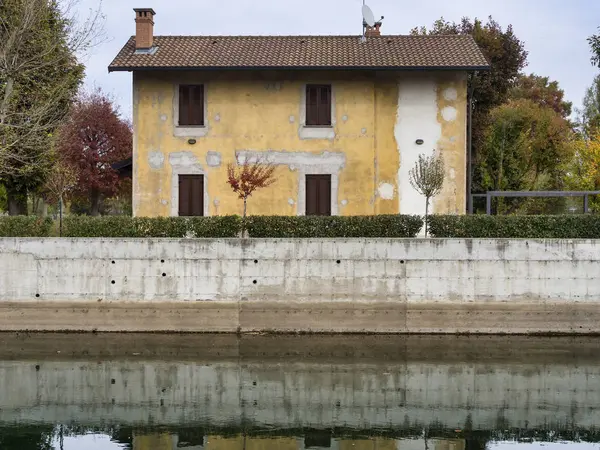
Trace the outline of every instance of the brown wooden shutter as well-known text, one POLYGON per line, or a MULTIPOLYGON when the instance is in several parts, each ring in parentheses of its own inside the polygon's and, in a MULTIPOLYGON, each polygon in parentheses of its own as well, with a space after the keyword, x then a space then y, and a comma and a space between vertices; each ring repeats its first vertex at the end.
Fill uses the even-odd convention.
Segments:
POLYGON ((189 125, 190 120, 188 115, 190 98, 189 95, 189 87, 187 86, 179 85, 179 125, 189 125))
POLYGON ((311 126, 331 126, 331 85, 306 85, 306 125, 311 126))
POLYGON ((204 85, 179 85, 179 125, 202 126, 204 125, 204 85))
POLYGON ((306 215, 331 215, 331 175, 306 175, 306 215))
POLYGON ((204 179, 203 175, 179 175, 179 216, 204 216, 204 179))
POLYGON ((331 87, 326 85, 320 87, 319 98, 320 96, 319 111, 319 125, 331 125, 331 87))

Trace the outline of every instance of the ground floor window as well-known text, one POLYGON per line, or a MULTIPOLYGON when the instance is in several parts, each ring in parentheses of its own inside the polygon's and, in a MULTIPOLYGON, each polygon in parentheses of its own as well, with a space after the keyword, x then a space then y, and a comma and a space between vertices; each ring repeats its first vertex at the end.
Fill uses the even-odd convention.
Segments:
POLYGON ((179 216, 204 216, 204 175, 179 175, 178 181, 179 197, 179 216))
POLYGON ((306 175, 306 215, 316 215, 327 216, 331 215, 331 175, 306 175))

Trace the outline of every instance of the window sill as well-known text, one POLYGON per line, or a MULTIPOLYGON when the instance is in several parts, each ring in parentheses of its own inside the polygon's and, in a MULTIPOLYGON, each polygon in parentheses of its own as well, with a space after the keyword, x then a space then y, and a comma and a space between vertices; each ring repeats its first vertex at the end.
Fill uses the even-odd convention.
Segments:
POLYGON ((207 135, 208 131, 208 126, 174 126, 174 136, 179 137, 203 137, 207 135))
POLYGON ((335 138, 335 132, 333 126, 310 126, 302 125, 299 130, 299 135, 300 139, 327 139, 331 140, 335 138))

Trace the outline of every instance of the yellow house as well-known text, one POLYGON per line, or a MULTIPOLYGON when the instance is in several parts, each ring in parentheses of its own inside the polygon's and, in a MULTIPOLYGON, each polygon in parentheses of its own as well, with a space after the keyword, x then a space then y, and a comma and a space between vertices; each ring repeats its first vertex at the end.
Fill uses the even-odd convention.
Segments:
POLYGON ((366 36, 154 36, 154 10, 136 9, 136 35, 131 37, 109 67, 110 71, 133 71, 133 211, 136 216, 220 215, 241 213, 242 205, 227 183, 227 167, 258 159, 276 165, 276 183, 254 194, 248 203, 248 213, 266 215, 324 215, 423 214, 425 201, 410 185, 409 172, 420 155, 438 152, 444 156, 446 174, 443 191, 433 202, 434 213, 464 213, 466 200, 467 106, 467 73, 489 68, 486 60, 471 36, 387 36, 380 33, 380 24, 367 29, 366 36))

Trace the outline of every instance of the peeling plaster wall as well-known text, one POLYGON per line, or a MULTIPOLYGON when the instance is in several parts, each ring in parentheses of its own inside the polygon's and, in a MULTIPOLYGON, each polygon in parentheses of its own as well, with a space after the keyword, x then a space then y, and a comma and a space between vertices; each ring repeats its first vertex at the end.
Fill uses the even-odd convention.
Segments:
POLYGON ((460 160, 465 158, 465 115, 461 105, 466 105, 465 75, 449 73, 409 75, 402 73, 355 74, 327 72, 263 72, 259 73, 195 72, 134 72, 134 158, 133 209, 136 216, 168 216, 177 214, 177 175, 200 173, 205 177, 205 215, 241 213, 242 204, 226 183, 227 164, 236 162, 236 155, 242 152, 297 155, 302 160, 313 160, 314 164, 277 163, 277 182, 269 188, 257 191, 248 204, 248 214, 300 215, 304 213, 303 176, 311 173, 332 174, 332 213, 343 215, 420 213, 424 203, 408 183, 408 172, 418 153, 436 148, 448 156, 449 183, 434 205, 436 211, 464 212, 464 167, 460 160), (305 114, 302 93, 307 82, 332 83, 334 94, 332 125, 329 131, 306 136, 299 132, 305 114), (205 83, 205 114, 207 126, 200 132, 189 132, 176 126, 178 83, 205 83), (344 163, 332 166, 326 160, 330 154, 340 155, 344 163), (192 154, 180 164, 172 165, 172 155, 192 154), (425 146, 417 147, 413 141, 425 137, 425 146), (454 89, 454 95, 448 95, 448 89, 454 89))

